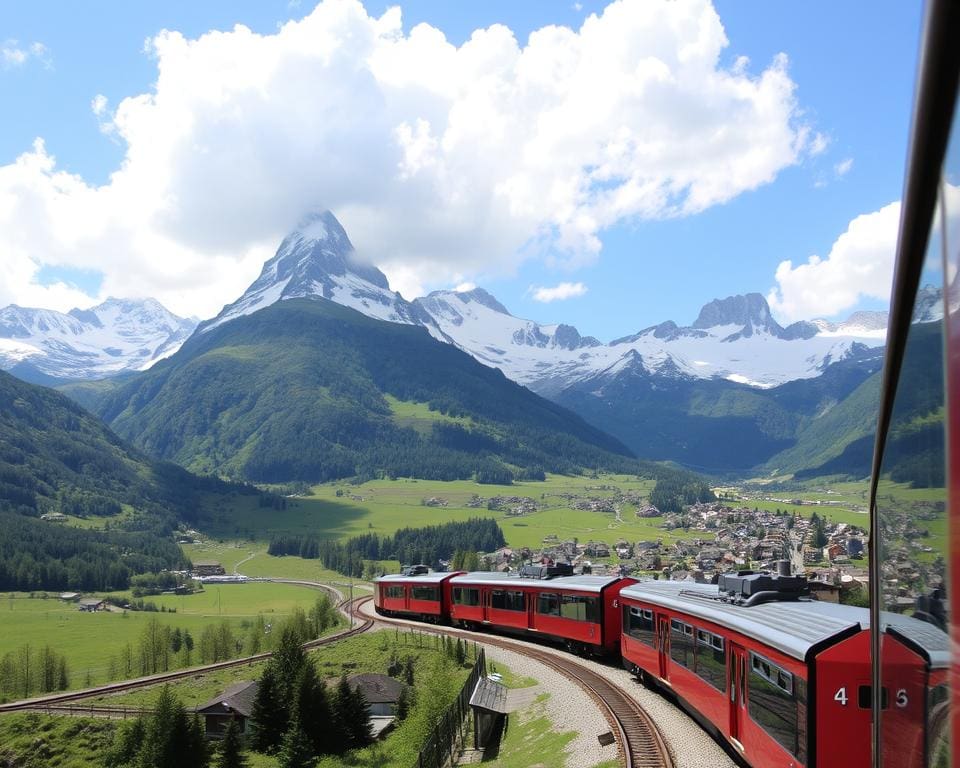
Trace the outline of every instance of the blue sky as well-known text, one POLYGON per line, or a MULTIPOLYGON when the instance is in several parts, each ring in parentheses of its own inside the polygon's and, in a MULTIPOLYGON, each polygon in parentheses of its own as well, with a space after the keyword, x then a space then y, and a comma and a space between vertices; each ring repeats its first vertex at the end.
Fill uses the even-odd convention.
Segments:
MULTIPOLYGON (((422 228, 404 190, 376 190, 377 168, 331 170, 344 156, 344 135, 356 135, 361 157, 378 154, 377 136, 394 136, 395 125, 366 133, 383 94, 336 90, 336 81, 321 81, 325 111, 296 113, 290 120, 344 120, 343 131, 324 142, 308 142, 303 175, 332 177, 316 184, 244 170, 242 150, 211 167, 238 174, 238 181, 204 188, 211 171, 189 187, 189 170, 161 176, 167 196, 159 203, 149 200, 150 174, 143 170, 120 199, 130 200, 131 212, 79 235, 75 232, 102 215, 97 193, 123 165, 149 167, 149 129, 112 120, 122 100, 153 92, 160 61, 175 61, 183 49, 145 51, 145 42, 164 29, 179 31, 187 41, 240 23, 264 37, 276 35, 280 24, 312 14, 309 2, 101 3, 86 5, 40 2, 0 6, 0 88, 5 118, 0 123, 0 193, 37 200, 4 220, 0 202, 0 247, 17 255, 19 266, 0 273, 0 303, 71 305, 105 292, 152 293, 180 314, 209 315, 251 281, 285 222, 282 208, 306 205, 315 193, 336 199, 313 201, 344 217, 350 235, 404 290, 445 288, 462 281, 485 286, 518 316, 568 323, 606 340, 667 319, 689 324, 702 304, 718 296, 780 288, 777 314, 786 322, 801 316, 844 316, 854 309, 884 307, 883 277, 890 267, 892 204, 900 199, 921 14, 919 4, 898 2, 749 3, 716 1, 714 6, 728 41, 715 67, 729 73, 744 55, 743 82, 756 82, 782 52, 793 88, 789 124, 807 137, 794 156, 774 164, 769 181, 747 180, 728 197, 685 211, 653 206, 613 216, 595 201, 583 211, 604 221, 584 232, 579 218, 559 219, 537 198, 544 175, 530 171, 534 191, 514 204, 537 208, 519 220, 492 209, 479 224, 461 210, 437 210, 425 195, 422 228), (536 301, 536 288, 580 283, 580 295, 547 303, 536 301), (56 157, 55 166, 5 174, 24 153, 36 158, 56 157), (263 221, 243 214, 242 184, 255 186, 263 221), (169 199, 190 200, 205 215, 169 214, 169 199), (789 259, 795 268, 814 254, 827 261, 811 271, 776 270, 789 259), (135 225, 142 194, 143 206, 157 205, 145 223, 135 225), (99 117, 90 106, 98 94, 106 98, 99 117), (31 147, 38 136, 45 142, 42 155, 31 147), (223 285, 214 300, 203 287, 223 285)), ((524 49, 530 33, 552 23, 578 30, 588 14, 604 12, 604 3, 442 3, 402 2, 404 36, 422 21, 443 32, 448 42, 461 47, 477 29, 506 24, 524 49)), ((301 145, 278 139, 278 120, 251 115, 250 145, 267 159, 301 145)), ((202 92, 175 113, 195 106, 210 132, 220 119, 202 92)), ((486 169, 467 154, 446 161, 466 175, 465 194, 471 194, 469 168, 486 169)), ((192 136, 169 155, 192 168, 187 147, 201 143, 192 136)), ((415 134, 418 103, 411 97, 401 113, 415 134)), ((575 146, 609 141, 595 125, 575 146)), ((367 1, 369 17, 380 17, 390 5, 367 1)), ((669 185, 679 172, 668 166, 656 180, 669 185)), ((745 128, 720 117, 714 132, 745 128)), ((632 11, 643 14, 659 3, 638 1, 632 11)), ((476 181, 498 190, 506 176, 476 181)), ((408 84, 387 97, 398 101, 413 90, 408 84)), ((295 74, 299 59, 292 55, 283 65, 295 74)), ((229 108, 253 110, 245 96, 229 108)), ((676 108, 666 96, 667 128, 676 108)))

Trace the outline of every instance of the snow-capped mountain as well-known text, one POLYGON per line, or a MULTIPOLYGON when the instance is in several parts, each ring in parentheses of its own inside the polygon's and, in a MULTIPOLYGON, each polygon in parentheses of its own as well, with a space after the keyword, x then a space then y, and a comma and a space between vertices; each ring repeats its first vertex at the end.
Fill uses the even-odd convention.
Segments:
POLYGON ((818 376, 831 363, 859 354, 865 346, 878 346, 884 337, 853 324, 840 324, 828 334, 811 322, 797 322, 783 329, 771 316, 765 297, 755 293, 713 301, 704 306, 694 324, 683 328, 671 320, 605 344, 591 337, 583 337, 569 325, 545 325, 514 317, 488 293, 478 289, 464 293, 440 290, 414 302, 433 318, 442 334, 483 363, 499 368, 509 377, 549 397, 571 384, 590 378, 616 375, 623 367, 640 368, 651 374, 707 379, 718 378, 768 388, 787 381, 818 376))
POLYGON ((24 378, 86 379, 99 378, 148 368, 158 360, 173 354, 192 333, 198 321, 186 319, 174 315, 153 299, 125 300, 110 298, 101 304, 88 310, 73 309, 66 314, 50 310, 26 308, 10 305, 0 310, 0 367, 16 372, 24 378))
POLYGON ((275 256, 266 262, 259 277, 236 302, 226 306, 215 318, 200 325, 197 332, 204 333, 235 318, 250 314, 281 300, 306 297, 324 298, 355 309, 373 318, 401 323, 416 324, 420 321, 410 303, 391 290, 386 277, 379 269, 360 260, 339 221, 328 210, 307 216, 295 230, 283 240, 275 256))

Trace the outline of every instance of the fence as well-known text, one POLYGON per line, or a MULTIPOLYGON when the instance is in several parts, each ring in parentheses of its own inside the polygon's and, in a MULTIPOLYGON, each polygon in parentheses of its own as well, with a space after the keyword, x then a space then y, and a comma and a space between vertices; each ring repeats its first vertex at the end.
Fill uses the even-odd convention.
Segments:
POLYGON ((465 741, 467 733, 467 719, 470 713, 469 700, 479 679, 486 674, 486 663, 484 649, 480 649, 476 662, 457 698, 443 715, 420 752, 415 768, 441 768, 452 763, 465 741))

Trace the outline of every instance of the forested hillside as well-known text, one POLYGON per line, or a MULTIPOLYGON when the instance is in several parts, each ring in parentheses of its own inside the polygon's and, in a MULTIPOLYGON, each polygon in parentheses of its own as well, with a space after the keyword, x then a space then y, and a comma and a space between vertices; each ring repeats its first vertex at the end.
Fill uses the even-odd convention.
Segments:
POLYGON ((153 462, 124 443, 101 422, 61 394, 0 372, 0 589, 88 589, 125 588, 130 574, 184 565, 184 556, 170 535, 178 520, 194 520, 207 493, 256 491, 228 486, 217 480, 197 477, 174 465, 153 462), (80 517, 95 516, 117 517, 109 531, 84 530, 38 519, 44 513, 61 513, 80 517))
POLYGON ((435 340, 421 328, 374 320, 332 302, 300 299, 284 301, 191 338, 176 355, 131 380, 100 402, 99 413, 118 433, 155 457, 172 460, 191 470, 259 482, 322 481, 344 477, 409 476, 433 479, 475 478, 481 482, 508 482, 513 478, 598 467, 629 472, 637 469, 628 448, 562 407, 543 399, 455 348, 435 340), (417 404, 425 416, 412 425, 405 410, 417 404))

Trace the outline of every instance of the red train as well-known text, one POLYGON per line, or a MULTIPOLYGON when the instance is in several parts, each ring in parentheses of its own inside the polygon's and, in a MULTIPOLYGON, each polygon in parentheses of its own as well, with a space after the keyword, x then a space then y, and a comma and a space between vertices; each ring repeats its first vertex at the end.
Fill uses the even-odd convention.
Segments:
POLYGON ((563 643, 569 650, 586 655, 619 654, 622 614, 619 607, 619 590, 635 581, 629 578, 583 575, 548 578, 524 578, 515 574, 454 572, 416 575, 390 575, 377 579, 374 600, 377 611, 386 615, 404 616, 436 623, 454 624, 472 629, 489 628, 508 633, 539 637, 563 643))
MULTIPOLYGON (((669 690, 710 731, 726 740, 752 766, 792 768, 859 768, 871 765, 871 679, 869 615, 868 609, 794 598, 801 579, 756 574, 722 577, 719 586, 652 581, 631 585, 620 592, 623 609, 622 656, 625 664, 645 680, 669 690), (750 604, 751 596, 764 595, 759 604, 750 604)), ((888 669, 882 688, 886 725, 898 737, 884 745, 885 765, 909 768, 927 766, 927 711, 943 693, 949 665, 948 636, 936 626, 905 616, 886 616, 886 651, 898 661, 888 669)))
MULTIPOLYGON (((647 683, 665 690, 709 731, 732 746, 747 764, 756 768, 859 768, 870 765, 871 693, 869 610, 807 599, 804 578, 743 573, 721 576, 719 585, 582 575, 540 579, 521 578, 511 574, 454 572, 377 578, 374 601, 379 613, 561 641, 573 652, 597 655, 620 655, 624 664, 647 683)), ((886 654, 898 662, 887 668, 883 688, 885 725, 896 737, 884 742, 885 764, 909 768, 927 766, 928 713, 946 693, 949 658, 948 636, 937 627, 906 616, 885 615, 886 654)))

